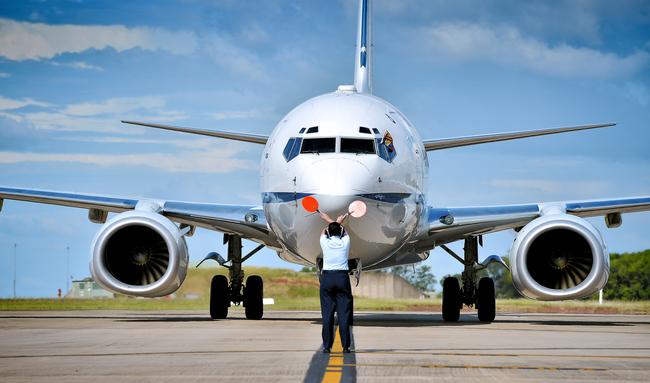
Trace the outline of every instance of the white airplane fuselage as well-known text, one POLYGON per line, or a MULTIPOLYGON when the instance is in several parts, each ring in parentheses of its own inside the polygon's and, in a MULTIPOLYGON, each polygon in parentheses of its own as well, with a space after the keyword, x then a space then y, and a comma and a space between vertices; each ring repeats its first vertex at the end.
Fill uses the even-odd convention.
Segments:
MULTIPOLYGON (((302 198, 310 195, 319 201, 320 210, 334 218, 347 212, 348 206, 353 200, 363 200, 367 206, 367 213, 361 218, 348 218, 343 224, 351 239, 350 259, 360 259, 364 268, 372 267, 398 253, 405 252, 405 246, 417 233, 426 213, 425 189, 428 166, 427 155, 417 131, 401 112, 389 103, 373 95, 340 88, 338 91, 310 99, 293 109, 275 127, 265 147, 261 162, 261 186, 264 210, 269 225, 284 248, 278 255, 289 262, 314 265, 321 256, 319 237, 326 224, 317 214, 307 212, 301 205, 302 198), (326 139, 318 152, 308 152, 312 139, 326 139), (361 144, 374 153, 354 152, 357 144, 361 144), (294 148, 287 144, 297 141, 294 148), (348 139, 368 140, 354 142, 348 139)), ((428 254, 419 254, 420 259, 425 259, 428 254)))

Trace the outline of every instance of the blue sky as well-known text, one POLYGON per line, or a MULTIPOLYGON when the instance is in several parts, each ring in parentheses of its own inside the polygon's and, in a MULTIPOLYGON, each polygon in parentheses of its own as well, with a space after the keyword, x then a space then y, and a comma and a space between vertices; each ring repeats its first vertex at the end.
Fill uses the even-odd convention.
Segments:
MULTIPOLYGON (((356 25, 355 1, 186 1, 155 2, 75 1, 7 1, 0 3, 0 185, 95 193, 223 203, 259 204, 258 168, 262 147, 121 125, 119 119, 135 119, 207 128, 268 134, 285 113, 304 100, 352 82, 356 25)), ((450 2, 377 0, 374 11, 374 93, 394 104, 410 118, 425 139, 615 121, 617 128, 439 151, 430 154, 429 203, 446 206, 536 202, 650 194, 650 3, 643 1, 520 1, 450 2)), ((90 241, 100 226, 89 223, 83 210, 7 201, 0 216, 0 297, 11 296, 14 242, 18 251, 18 296, 52 296, 66 283, 65 248, 70 245, 70 274, 76 278, 87 277, 90 241)), ((621 229, 606 230, 601 218, 592 220, 614 253, 650 248, 650 213, 626 214, 621 229)), ((211 251, 222 251, 220 234, 200 229, 189 241, 192 262, 211 251)), ((506 254, 515 235, 507 231, 487 237, 482 255, 506 254)), ((462 269, 439 249, 427 260, 438 277, 462 269)), ((296 267, 263 250, 248 262, 252 265, 296 267)))

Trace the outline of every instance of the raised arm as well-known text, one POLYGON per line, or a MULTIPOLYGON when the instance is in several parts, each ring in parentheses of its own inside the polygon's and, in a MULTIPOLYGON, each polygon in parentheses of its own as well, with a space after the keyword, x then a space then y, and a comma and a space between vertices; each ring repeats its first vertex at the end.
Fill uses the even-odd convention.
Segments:
POLYGON ((335 222, 329 215, 319 210, 318 212, 321 218, 328 224, 335 222))

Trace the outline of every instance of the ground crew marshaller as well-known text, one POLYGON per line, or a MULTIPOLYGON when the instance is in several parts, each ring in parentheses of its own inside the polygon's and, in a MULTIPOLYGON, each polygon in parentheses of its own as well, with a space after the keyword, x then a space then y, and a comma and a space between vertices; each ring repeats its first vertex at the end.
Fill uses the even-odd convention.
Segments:
POLYGON ((350 330, 350 320, 352 316, 352 298, 351 287, 348 272, 348 262, 350 243, 350 239, 341 224, 349 214, 339 216, 335 222, 327 214, 319 211, 320 217, 329 224, 323 231, 320 238, 320 244, 323 255, 323 265, 320 280, 320 298, 322 318, 322 328, 323 352, 330 353, 334 340, 334 313, 337 312, 339 330, 343 349, 346 353, 350 352, 351 337, 350 330))

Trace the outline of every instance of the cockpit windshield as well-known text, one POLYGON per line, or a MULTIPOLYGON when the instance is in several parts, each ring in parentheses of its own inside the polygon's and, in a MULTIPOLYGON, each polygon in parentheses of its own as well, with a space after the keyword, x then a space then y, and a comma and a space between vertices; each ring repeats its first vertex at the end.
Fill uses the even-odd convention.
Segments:
POLYGON ((322 153, 334 153, 336 148, 336 138, 332 137, 333 138, 316 138, 304 139, 300 153, 313 153, 317 154, 322 153))
POLYGON ((371 139, 344 138, 341 138, 341 144, 340 151, 343 153, 369 154, 375 154, 375 142, 371 139))

